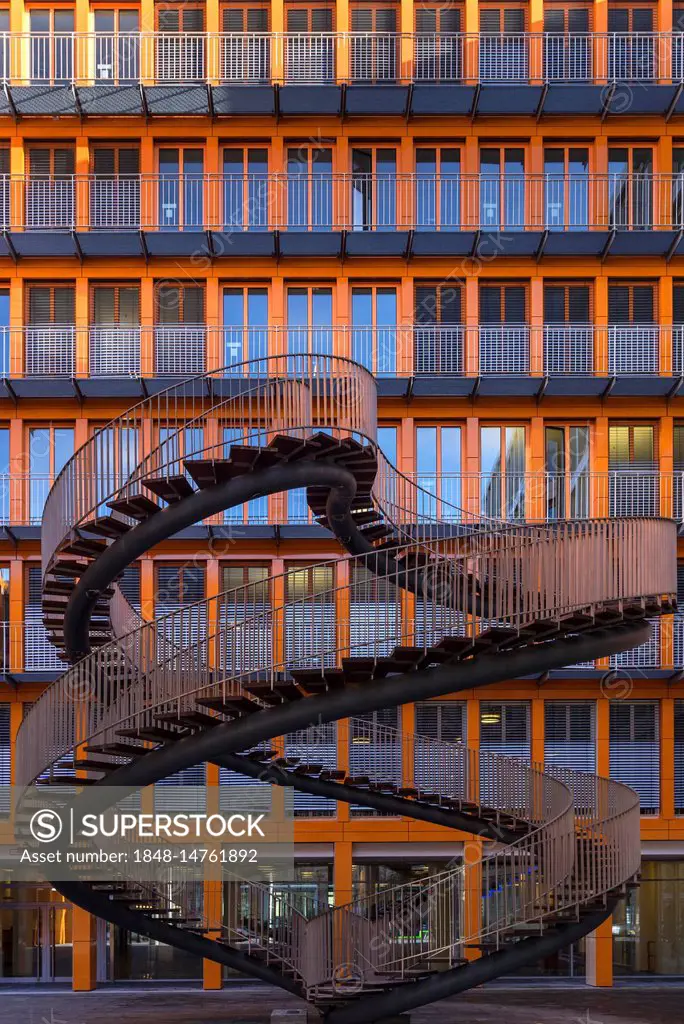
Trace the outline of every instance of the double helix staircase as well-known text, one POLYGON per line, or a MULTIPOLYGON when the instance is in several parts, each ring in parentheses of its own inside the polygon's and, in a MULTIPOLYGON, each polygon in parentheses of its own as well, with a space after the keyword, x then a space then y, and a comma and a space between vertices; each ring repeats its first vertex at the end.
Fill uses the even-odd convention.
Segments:
POLYGON ((65 897, 108 921, 282 987, 315 1005, 330 1024, 364 1024, 447 996, 524 966, 573 943, 604 920, 633 881, 639 866, 639 809, 636 794, 613 780, 521 762, 390 729, 374 728, 363 769, 328 765, 317 749, 317 728, 342 719, 362 733, 369 713, 624 651, 649 637, 648 619, 674 610, 676 533, 673 522, 635 519, 508 525, 440 506, 388 463, 376 444, 376 382, 364 368, 344 358, 318 354, 269 358, 180 382, 149 398, 96 433, 67 464, 48 495, 43 522, 43 607, 45 626, 70 666, 33 706, 18 732, 16 784, 144 787, 205 761, 253 779, 392 815, 400 815, 469 833, 475 853, 437 875, 333 907, 255 881, 225 882, 219 910, 198 885, 156 886, 125 878, 95 883, 78 874, 56 884, 65 897), (117 582, 128 565, 165 540, 202 521, 225 543, 237 542, 223 513, 263 495, 281 496, 293 490, 305 493, 311 520, 333 533, 346 552, 345 573, 362 608, 375 608, 372 623, 363 633, 349 615, 349 582, 289 596, 287 573, 264 582, 246 584, 149 622, 129 606, 117 582), (413 772, 396 774, 381 754, 390 747, 413 772), (299 731, 307 738, 290 756, 280 738, 299 731), (397 594, 397 601, 377 601, 378 592, 397 594))

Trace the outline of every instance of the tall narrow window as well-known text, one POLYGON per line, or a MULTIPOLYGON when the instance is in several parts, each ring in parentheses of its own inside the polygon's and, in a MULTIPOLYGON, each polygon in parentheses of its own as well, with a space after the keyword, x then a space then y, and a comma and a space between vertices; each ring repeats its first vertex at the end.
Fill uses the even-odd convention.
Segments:
POLYGON ((65 669, 65 663, 58 657, 56 649, 50 640, 43 622, 42 603, 42 571, 40 565, 31 565, 26 569, 26 596, 24 610, 24 669, 28 672, 37 671, 60 671, 65 669))
POLYGON ((159 150, 158 219, 160 230, 201 230, 204 226, 204 195, 203 150, 195 148, 163 148, 159 150))
POLYGON ((544 286, 544 369, 547 374, 573 373, 590 374, 594 367, 594 335, 591 312, 591 290, 589 285, 575 282, 566 284, 555 281, 544 286))
POLYGON ((27 324, 25 342, 25 370, 27 375, 72 376, 74 372, 75 330, 75 293, 72 285, 62 285, 58 286, 31 284, 28 289, 27 312, 27 324))
POLYGON ((307 229, 321 231, 338 229, 342 226, 337 219, 334 204, 332 169, 332 149, 326 147, 313 149, 305 146, 287 148, 287 226, 291 229, 307 229))
POLYGON ((160 283, 157 288, 157 325, 155 329, 155 358, 156 372, 161 376, 203 372, 205 365, 206 330, 204 322, 204 289, 198 286, 173 283, 160 283))
POLYGON ((480 9, 479 70, 481 82, 525 82, 529 76, 529 64, 528 41, 525 35, 526 29, 526 9, 521 5, 510 4, 502 8, 483 4, 480 9))
POLYGON ((546 508, 546 518, 552 521, 556 520, 586 518, 590 512, 589 431, 588 426, 546 426, 545 432, 546 508))
POLYGON ((205 50, 206 40, 203 8, 196 4, 165 2, 156 5, 157 29, 158 33, 155 47, 157 80, 164 82, 201 82, 205 77, 205 50))
POLYGON ((130 85, 139 81, 140 71, 140 17, 138 9, 95 9, 94 14, 95 44, 95 75, 97 79, 121 85, 130 85))
POLYGON ((467 792, 468 760, 465 746, 467 717, 467 705, 465 701, 448 700, 415 703, 414 780, 414 784, 426 792, 440 792, 444 779, 448 778, 449 791, 455 794, 467 792))
POLYGON ((75 158, 73 146, 30 146, 28 152, 28 181, 26 187, 26 227, 43 230, 60 229, 71 229, 75 228, 74 213, 74 182, 75 158))
POLYGON ((568 8, 561 6, 546 7, 544 11, 544 74, 546 80, 557 81, 590 82, 593 78, 593 49, 591 32, 591 9, 587 7, 578 7, 574 5, 568 8))
POLYGON ((268 150, 260 147, 230 147, 223 150, 223 217, 224 229, 228 232, 232 230, 265 230, 268 226, 269 198, 268 169, 268 150))
POLYGON ((589 226, 589 158, 588 149, 581 147, 549 147, 544 150, 544 177, 545 227, 550 230, 587 230, 589 226))
POLYGON ((393 375, 396 371, 397 349, 397 302, 396 287, 353 287, 352 292, 352 331, 351 346, 352 358, 366 367, 376 375, 393 375))
POLYGON ((526 226, 525 181, 525 151, 520 147, 486 147, 480 151, 480 215, 481 229, 508 230, 523 230, 526 226))
POLYGON ((506 806, 507 794, 508 772, 504 770, 500 761, 487 755, 492 754, 515 758, 521 760, 529 760, 531 752, 530 704, 526 701, 508 702, 502 703, 481 701, 480 706, 480 798, 485 806, 494 807, 506 806))
POLYGON ((393 5, 385 4, 371 6, 358 0, 352 0, 351 9, 351 77, 353 81, 378 82, 392 82, 396 79, 398 62, 400 58, 399 47, 400 38, 397 33, 397 8, 393 5))
MULTIPOLYGON (((264 524, 268 522, 268 495, 261 495, 241 505, 231 507, 224 511, 224 523, 239 523, 246 522, 253 525, 264 524)), ((230 458, 231 445, 235 444, 265 447, 268 442, 265 432, 255 432, 245 436, 245 426, 223 427, 223 444, 224 458, 230 458)), ((306 491, 304 489, 302 502, 306 505, 306 491)), ((290 491, 287 495, 299 494, 299 491, 290 491)))
POLYGON ((390 148, 355 147, 352 151, 352 225, 354 230, 392 230, 396 227, 397 187, 396 166, 396 149, 390 148))
POLYGON ((333 568, 329 565, 290 565, 285 578, 285 660, 291 664, 321 668, 336 663, 336 623, 335 600, 333 590, 333 568))
MULTIPOLYGON (((221 671, 233 675, 258 669, 272 661, 272 617, 269 581, 269 566, 265 564, 240 563, 221 566, 221 591, 223 595, 219 609, 221 636, 218 655, 221 671)), ((221 811, 238 811, 248 798, 255 811, 270 812, 273 788, 270 784, 220 767, 220 786, 219 801, 221 811)))
POLYGON ((610 147, 608 152, 609 164, 609 210, 610 226, 619 229, 633 228, 639 230, 651 229, 653 218, 653 150, 649 147, 622 147, 610 147))
POLYGON ((480 318, 479 363, 480 373, 529 373, 529 328, 527 324, 527 300, 526 287, 521 284, 481 285, 480 290, 480 318))
POLYGON ((414 373, 419 374, 462 373, 464 369, 463 356, 463 317, 462 286, 449 283, 436 285, 417 285, 415 292, 414 333, 414 373))
POLYGON ((334 29, 334 7, 294 3, 286 7, 286 18, 287 36, 285 40, 285 76, 288 81, 307 82, 312 83, 335 80, 336 70, 336 55, 334 29))
POLYGON ((0 288, 0 373, 5 377, 11 376, 12 369, 10 359, 10 296, 8 288, 0 288))
POLYGON ((684 816, 684 700, 674 700, 674 786, 675 814, 684 816))
POLYGON ((135 285, 94 285, 91 295, 91 325, 89 330, 90 376, 140 376, 140 304, 139 287, 135 285))
POLYGON ((293 372, 304 364, 295 357, 312 353, 324 355, 333 355, 333 297, 332 288, 327 286, 311 286, 309 287, 291 287, 287 289, 286 303, 289 359, 288 364, 293 372))
POLYGON ((415 6, 415 52, 414 63, 416 80, 432 82, 456 82, 461 80, 463 75, 463 40, 460 34, 463 30, 464 21, 462 8, 454 4, 442 7, 431 5, 415 6))
POLYGON ((270 5, 265 3, 258 4, 254 3, 244 7, 231 2, 222 9, 221 68, 221 77, 223 81, 257 84, 269 84, 271 75, 269 25, 270 5))
POLYGON ((608 344, 609 372, 613 374, 620 373, 657 373, 659 366, 659 331, 656 314, 656 291, 653 282, 636 283, 610 282, 608 292, 608 311, 609 315, 608 344))
POLYGON ((596 771, 595 702, 591 701, 570 701, 546 700, 544 704, 545 721, 544 738, 544 765, 552 770, 556 767, 591 773, 596 771))
POLYGON ((227 373, 235 373, 239 375, 257 375, 265 373, 265 367, 259 363, 250 367, 245 365, 245 361, 264 360, 268 354, 268 288, 253 287, 226 287, 223 291, 223 317, 224 363, 227 373))
POLYGON ((90 181, 89 199, 90 221, 90 229, 121 229, 136 230, 140 228, 140 196, 139 151, 137 147, 125 146, 99 146, 93 150, 92 159, 93 176, 90 181))
POLYGON ((655 28, 655 10, 644 5, 634 6, 616 6, 608 4, 608 72, 609 80, 624 83, 650 81, 654 78, 657 65, 657 38, 654 34, 655 28))
POLYGON ((31 83, 35 85, 46 84, 65 85, 73 81, 74 41, 74 11, 63 8, 35 8, 29 11, 30 37, 30 71, 31 83))
POLYGON ((419 516, 430 519, 450 520, 459 519, 462 505, 461 486, 461 428, 457 426, 422 426, 416 428, 416 462, 418 490, 419 516))
POLYGON ((421 147, 416 150, 416 228, 426 230, 442 229, 459 230, 461 226, 461 210, 460 149, 448 147, 421 147))
POLYGON ((659 732, 659 706, 658 702, 612 700, 610 704, 610 776, 634 789, 640 797, 642 814, 657 814, 660 804, 660 755, 659 732))
POLYGON ((489 517, 513 520, 525 518, 525 431, 523 426, 480 426, 480 450, 481 490, 480 497, 481 513, 489 517))
MULTIPOLYGON (((401 786, 402 770, 402 744, 399 729, 399 708, 386 708, 378 711, 357 715, 351 722, 349 736, 349 774, 355 777, 368 778, 372 782, 376 781, 391 782, 401 786)), ((351 805, 351 812, 355 815, 371 816, 379 813, 367 808, 351 805)))

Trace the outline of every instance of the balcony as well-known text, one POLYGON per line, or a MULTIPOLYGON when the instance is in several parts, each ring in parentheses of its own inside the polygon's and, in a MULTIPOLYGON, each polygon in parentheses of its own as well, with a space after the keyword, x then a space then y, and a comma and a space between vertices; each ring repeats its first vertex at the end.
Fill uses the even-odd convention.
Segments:
POLYGON ((487 232, 493 235, 526 232, 581 236, 600 231, 605 237, 596 251, 600 256, 611 233, 677 232, 684 229, 684 174, 477 174, 334 174, 323 171, 309 175, 265 174, 145 174, 125 176, 0 176, 0 229, 13 233, 31 232, 102 233, 96 245, 113 232, 216 232, 229 236, 221 252, 228 256, 243 232, 263 234, 269 232, 300 234, 416 232, 423 236, 412 242, 417 255, 433 234, 487 232))
POLYGON ((603 473, 584 471, 557 473, 522 473, 508 472, 447 474, 431 474, 415 473, 412 478, 422 490, 420 512, 425 515, 437 516, 449 521, 461 521, 461 509, 468 517, 481 516, 512 522, 551 523, 566 519, 578 520, 607 517, 672 518, 684 525, 684 507, 682 503, 684 472, 665 473, 654 470, 616 469, 603 473))
POLYGON ((0 35, 0 79, 10 85, 142 86, 162 84, 233 84, 241 85, 411 83, 499 84, 514 83, 679 83, 684 77, 684 46, 682 33, 581 34, 387 33, 313 33, 304 34, 284 33, 181 34, 163 33, 7 33, 0 35))
POLYGON ((59 658, 56 649, 50 640, 41 620, 41 612, 39 608, 26 608, 27 621, 22 622, 0 622, 0 671, 1 675, 28 673, 62 673, 67 666, 65 662, 59 658))
POLYGON ((613 384, 613 378, 632 379, 634 388, 645 378, 661 381, 666 394, 684 373, 684 325, 498 324, 424 324, 283 326, 228 326, 197 324, 130 325, 108 324, 86 326, 50 324, 0 329, 0 378, 107 378, 180 377, 209 371, 227 375, 250 372, 239 364, 271 355, 286 358, 304 352, 333 353, 346 356, 367 367, 380 379, 421 377, 460 378, 538 378, 537 388, 548 378, 561 394, 579 378, 596 377, 597 394, 613 384))

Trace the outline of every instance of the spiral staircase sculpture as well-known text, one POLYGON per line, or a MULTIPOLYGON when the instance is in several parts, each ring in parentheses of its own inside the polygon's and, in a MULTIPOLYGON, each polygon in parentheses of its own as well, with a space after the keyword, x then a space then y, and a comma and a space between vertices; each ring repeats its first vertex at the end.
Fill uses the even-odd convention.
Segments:
MULTIPOLYGON (((110 922, 280 986, 316 1005, 330 1024, 364 1024, 444 997, 524 966, 581 938, 609 916, 639 868, 639 807, 635 793, 614 781, 565 770, 552 771, 453 744, 387 730, 382 742, 394 744, 416 768, 412 780, 396 781, 370 747, 367 773, 327 767, 316 756, 314 733, 301 757, 285 757, 277 737, 342 719, 609 655, 645 641, 650 618, 674 609, 676 536, 673 522, 635 519, 510 526, 463 512, 434 515, 432 499, 386 462, 376 443, 376 385, 368 370, 339 356, 310 354, 269 358, 178 383, 150 397, 96 433, 67 464, 50 492, 43 518, 43 605, 46 627, 71 666, 37 701, 22 724, 17 743, 16 784, 66 780, 55 769, 73 754, 77 784, 143 787, 202 761, 307 793, 458 829, 486 839, 482 856, 440 874, 336 907, 303 906, 280 896, 276 916, 269 887, 252 881, 225 887, 223 912, 212 911, 199 895, 126 883, 97 884, 75 879, 56 884, 66 898, 110 922), (180 530, 262 495, 277 495, 303 487, 313 519, 335 535, 366 582, 369 603, 378 583, 401 594, 402 616, 386 613, 358 643, 340 614, 345 587, 264 604, 254 583, 148 622, 135 614, 116 584, 126 566, 180 530), (183 448, 187 427, 203 427, 201 449, 183 448), (285 621, 299 623, 301 642, 287 639, 285 621)), ((284 595, 283 576, 268 581, 273 595, 284 595)))

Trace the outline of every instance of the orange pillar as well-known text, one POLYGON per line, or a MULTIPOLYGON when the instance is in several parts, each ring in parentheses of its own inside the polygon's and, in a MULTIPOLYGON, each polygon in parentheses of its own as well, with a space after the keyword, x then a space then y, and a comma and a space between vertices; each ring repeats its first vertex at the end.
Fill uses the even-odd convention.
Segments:
POLYGON ((334 843, 334 891, 335 907, 351 902, 352 898, 352 868, 353 858, 352 843, 348 841, 339 841, 334 843))
POLYGON ((610 917, 593 932, 586 937, 586 984, 593 987, 611 987, 613 983, 612 928, 612 917, 610 917))
POLYGON ((661 774, 660 817, 664 819, 673 819, 675 815, 674 770, 674 759, 675 755, 674 742, 674 698, 665 698, 660 701, 661 722, 660 727, 660 768, 661 774))
POLYGON ((97 947, 96 918, 79 907, 74 905, 72 909, 72 938, 73 958, 72 987, 74 991, 93 991, 96 987, 96 961, 97 947))

